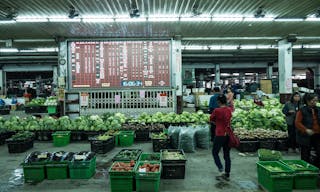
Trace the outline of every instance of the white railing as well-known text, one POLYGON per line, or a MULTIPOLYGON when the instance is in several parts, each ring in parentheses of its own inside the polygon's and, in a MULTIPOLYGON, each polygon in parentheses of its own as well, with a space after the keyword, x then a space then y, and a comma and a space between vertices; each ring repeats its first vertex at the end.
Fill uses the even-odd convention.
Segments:
POLYGON ((137 90, 134 89, 130 90, 116 90, 92 91, 88 92, 89 96, 89 105, 85 107, 81 107, 80 111, 81 115, 96 114, 102 114, 108 112, 112 113, 119 112, 129 115, 134 116, 138 115, 143 112, 151 113, 162 112, 166 113, 171 112, 175 112, 176 108, 176 97, 175 90, 169 89, 141 89, 137 90), (167 106, 160 106, 160 95, 167 95, 167 106))

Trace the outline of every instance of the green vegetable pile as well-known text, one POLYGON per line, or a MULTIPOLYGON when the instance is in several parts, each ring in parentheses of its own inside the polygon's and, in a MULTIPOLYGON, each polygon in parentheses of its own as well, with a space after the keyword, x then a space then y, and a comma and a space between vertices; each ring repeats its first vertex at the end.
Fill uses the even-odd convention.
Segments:
POLYGON ((44 104, 46 100, 45 98, 34 98, 36 99, 32 99, 27 105, 28 106, 40 106, 44 105, 44 104))
POLYGON ((139 157, 141 153, 141 150, 139 149, 124 149, 126 150, 122 150, 112 159, 117 160, 137 160, 139 157))
POLYGON ((162 151, 162 160, 184 160, 186 159, 184 155, 180 152, 171 152, 167 150, 163 150, 165 151, 162 151))
POLYGON ((244 128, 249 130, 258 128, 276 130, 281 130, 286 131, 287 127, 285 119, 285 115, 282 112, 283 105, 279 101, 278 99, 268 99, 263 101, 264 107, 259 106, 255 104, 251 99, 250 101, 244 100, 235 100, 235 110, 232 117, 232 128, 244 128))
POLYGON ((280 151, 271 150, 265 149, 259 149, 258 152, 259 159, 265 161, 277 161, 282 159, 282 155, 280 151))
POLYGON ((10 140, 15 141, 20 141, 32 138, 34 135, 32 132, 25 131, 23 132, 19 132, 14 135, 10 138, 10 140))
POLYGON ((151 136, 152 139, 167 139, 168 137, 168 135, 166 133, 162 132, 160 133, 152 133, 151 136))

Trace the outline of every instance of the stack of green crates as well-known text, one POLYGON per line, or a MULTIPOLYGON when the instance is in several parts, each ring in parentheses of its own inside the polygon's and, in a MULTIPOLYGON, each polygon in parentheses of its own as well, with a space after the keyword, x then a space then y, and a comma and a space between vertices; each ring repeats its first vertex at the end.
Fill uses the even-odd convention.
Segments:
POLYGON ((84 160, 80 161, 73 161, 69 163, 69 169, 70 179, 88 179, 92 177, 94 175, 96 167, 96 157, 95 157, 88 161, 84 160))
POLYGON ((295 173, 294 180, 294 189, 301 189, 303 190, 316 189, 317 187, 318 178, 319 170, 318 168, 302 160, 282 160, 281 162, 286 165, 293 169, 295 173))
POLYGON ((58 131, 52 134, 53 138, 53 143, 55 147, 60 147, 68 145, 70 141, 70 131, 58 131))
POLYGON ((48 114, 55 114, 56 112, 56 110, 57 106, 47 106, 47 110, 48 114))
POLYGON ((134 131, 120 131, 119 134, 119 146, 131 146, 133 144, 134 140, 134 131))
POLYGON ((294 171, 285 165, 281 163, 278 161, 258 161, 257 164, 258 180, 259 184, 270 192, 291 192, 293 187, 293 183, 294 171))
MULTIPOLYGON (((111 192, 130 192, 134 191, 133 188, 134 172, 135 168, 134 167, 132 171, 116 171, 112 170, 112 167, 117 163, 119 163, 119 161, 117 161, 113 163, 110 168, 109 171, 110 182, 111 192)), ((120 161, 123 162, 127 163, 130 161, 120 161)))
POLYGON ((159 190, 160 185, 161 169, 162 169, 161 162, 159 161, 151 161, 147 162, 145 161, 141 161, 137 163, 135 172, 136 186, 136 192, 158 192, 159 190), (160 166, 159 171, 157 172, 139 172, 139 167, 145 163, 155 164, 159 164, 160 166))

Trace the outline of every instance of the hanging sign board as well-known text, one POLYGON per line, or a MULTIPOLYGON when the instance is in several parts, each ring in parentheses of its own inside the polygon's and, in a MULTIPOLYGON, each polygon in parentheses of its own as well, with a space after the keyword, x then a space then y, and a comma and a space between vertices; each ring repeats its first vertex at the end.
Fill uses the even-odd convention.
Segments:
POLYGON ((85 92, 82 92, 80 96, 80 105, 83 106, 88 106, 89 104, 89 94, 85 92))
POLYGON ((65 90, 63 88, 59 88, 58 95, 59 102, 60 101, 64 101, 65 97, 65 90))

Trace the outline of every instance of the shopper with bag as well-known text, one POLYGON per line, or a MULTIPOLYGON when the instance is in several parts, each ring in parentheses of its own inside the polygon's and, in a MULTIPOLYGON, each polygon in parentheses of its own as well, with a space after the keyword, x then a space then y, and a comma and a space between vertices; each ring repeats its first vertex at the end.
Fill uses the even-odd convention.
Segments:
POLYGON ((227 106, 227 99, 225 95, 219 95, 217 98, 219 108, 216 108, 212 113, 210 117, 210 122, 215 122, 216 126, 215 133, 215 137, 213 142, 213 146, 212 153, 215 163, 221 175, 216 177, 216 179, 221 181, 222 180, 229 181, 231 167, 230 152, 230 148, 229 144, 230 138, 229 136, 232 131, 230 127, 232 114, 232 110, 231 108, 227 106), (219 154, 221 147, 223 150, 223 156, 225 161, 225 165, 224 174, 223 171, 223 166, 220 159, 219 154))

